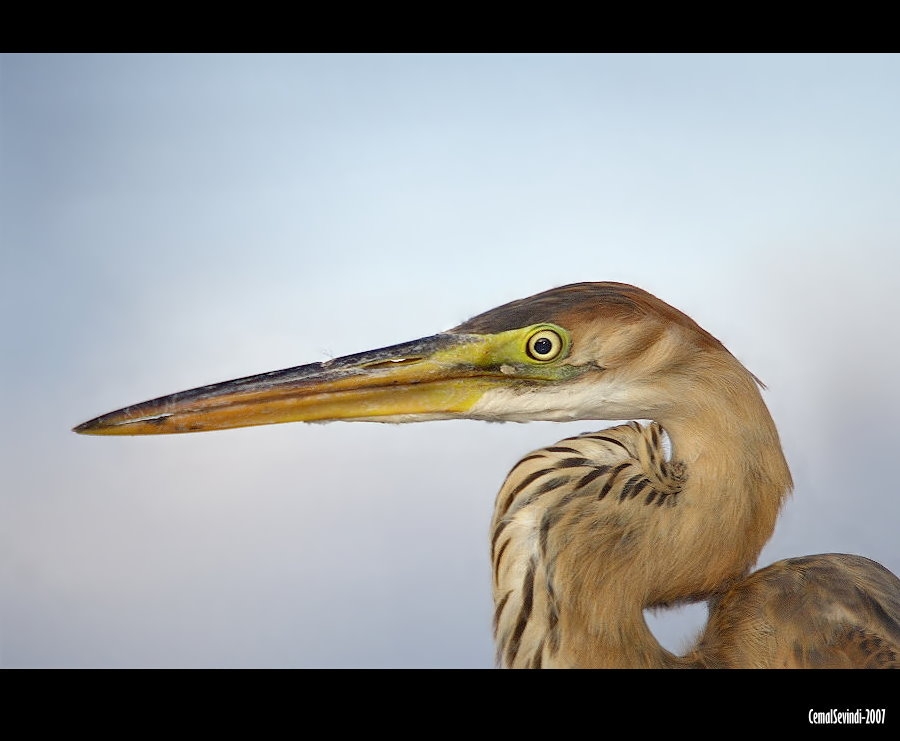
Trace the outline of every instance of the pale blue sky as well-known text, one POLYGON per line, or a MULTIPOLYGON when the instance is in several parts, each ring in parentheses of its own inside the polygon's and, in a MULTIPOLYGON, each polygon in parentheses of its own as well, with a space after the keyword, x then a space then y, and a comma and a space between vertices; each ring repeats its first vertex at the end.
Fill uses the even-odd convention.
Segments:
MULTIPOLYGON (((512 463, 529 450, 603 423, 504 425, 452 422, 417 425, 288 425, 173 438, 83 438, 69 428, 102 412, 171 391, 426 336, 506 301, 575 280, 621 280, 640 285, 693 316, 762 379, 795 476, 796 490, 761 561, 832 550, 862 553, 900 573, 900 508, 891 464, 900 444, 896 426, 900 268, 900 56, 449 55, 215 56, 1 55, 0 60, 0 206, 3 330, 0 535, 0 666, 492 666, 487 530, 495 492, 512 463)), ((692 612, 654 624, 662 640, 674 648, 699 617, 692 612)))

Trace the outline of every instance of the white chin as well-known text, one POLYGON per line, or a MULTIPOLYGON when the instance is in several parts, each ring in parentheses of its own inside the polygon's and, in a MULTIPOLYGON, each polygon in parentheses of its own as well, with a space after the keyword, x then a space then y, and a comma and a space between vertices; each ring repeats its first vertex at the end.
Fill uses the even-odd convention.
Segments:
POLYGON ((650 417, 642 407, 630 399, 624 398, 613 388, 604 388, 605 384, 595 382, 590 384, 572 384, 555 388, 505 388, 488 390, 469 410, 464 416, 476 419, 519 422, 538 421, 564 422, 578 420, 607 420, 646 419, 650 417))

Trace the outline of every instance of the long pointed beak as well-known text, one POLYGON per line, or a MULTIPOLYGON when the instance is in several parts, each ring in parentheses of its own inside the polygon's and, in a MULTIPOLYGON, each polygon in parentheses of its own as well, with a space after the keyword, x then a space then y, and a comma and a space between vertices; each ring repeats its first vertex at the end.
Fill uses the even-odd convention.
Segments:
POLYGON ((97 417, 74 428, 76 433, 98 435, 138 435, 183 433, 298 421, 360 420, 398 422, 463 417, 489 388, 510 384, 511 366, 497 361, 498 336, 445 333, 386 348, 192 389, 147 401, 97 417))

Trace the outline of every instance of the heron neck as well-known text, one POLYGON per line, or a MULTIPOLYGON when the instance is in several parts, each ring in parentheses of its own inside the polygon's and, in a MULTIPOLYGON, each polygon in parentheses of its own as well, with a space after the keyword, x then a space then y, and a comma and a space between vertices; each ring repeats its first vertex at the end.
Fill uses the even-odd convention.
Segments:
POLYGON ((775 428, 751 375, 730 356, 733 366, 723 361, 717 374, 694 372, 684 394, 677 388, 665 389, 667 398, 679 401, 662 409, 653 425, 628 424, 568 439, 523 458, 507 478, 497 500, 492 531, 496 634, 500 661, 506 666, 668 667, 697 665, 695 653, 681 658, 663 649, 645 623, 643 609, 703 600, 724 591, 747 574, 774 528, 775 517, 792 483, 775 428), (660 439, 660 426, 669 434, 672 451, 668 460, 660 439))
POLYGON ((731 375, 720 374, 714 384, 698 384, 699 393, 688 399, 681 410, 660 421, 670 438, 672 448, 671 459, 685 464, 686 477, 682 497, 684 507, 678 522, 679 547, 673 555, 682 563, 681 578, 668 577, 671 587, 664 588, 661 602, 672 601, 672 590, 683 589, 683 594, 704 596, 725 589, 735 580, 743 577, 754 565, 761 550, 773 533, 779 511, 793 484, 774 422, 761 396, 755 379, 735 360, 731 375))
MULTIPOLYGON (((589 603, 575 597, 577 606, 566 626, 573 653, 559 658, 576 666, 672 668, 698 666, 697 655, 677 656, 663 648, 649 630, 643 616, 643 609, 705 600, 747 576, 773 531, 778 513, 792 482, 775 426, 753 377, 734 361, 737 366, 731 378, 720 375, 715 385, 699 386, 699 394, 684 398, 683 406, 659 420, 671 440, 671 462, 684 465, 685 478, 676 506, 659 508, 651 518, 637 508, 635 518, 621 529, 621 537, 599 555, 591 577, 598 581, 589 603), (644 542, 630 551, 622 545, 631 536, 644 542)), ((587 584, 576 577, 579 591, 588 592, 587 584)))

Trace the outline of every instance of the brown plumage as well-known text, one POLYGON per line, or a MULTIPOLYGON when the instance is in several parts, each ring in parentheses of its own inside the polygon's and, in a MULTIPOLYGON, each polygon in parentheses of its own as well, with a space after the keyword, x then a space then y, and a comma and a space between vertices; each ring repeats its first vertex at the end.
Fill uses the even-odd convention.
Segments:
POLYGON ((524 457, 510 473, 496 500, 491 543, 495 608, 494 624, 498 664, 509 667, 628 667, 707 668, 900 667, 900 581, 879 564, 856 555, 828 554, 785 560, 742 578, 768 534, 752 511, 742 533, 732 512, 724 517, 711 516, 711 511, 727 507, 722 498, 741 495, 726 489, 707 498, 702 490, 690 487, 690 466, 665 457, 661 426, 632 423, 567 439, 524 457), (710 619, 695 648, 681 658, 662 649, 645 624, 642 609, 710 599, 710 619))
POLYGON ((750 574, 793 484, 775 425, 762 399, 757 379, 716 339, 686 315, 643 290, 621 283, 583 283, 555 289, 488 311, 443 334, 384 349, 194 389, 127 407, 82 424, 75 431, 92 434, 161 434, 293 421, 355 420, 408 422, 461 417, 497 421, 630 419, 645 420, 571 438, 525 456, 511 471, 497 497, 491 532, 497 656, 500 666, 518 667, 900 667, 900 580, 881 566, 858 556, 830 554, 785 560, 750 574), (711 613, 706 630, 686 656, 675 656, 660 646, 644 622, 643 609, 708 599, 711 613))
POLYGON ((651 386, 650 391, 632 393, 632 403, 656 421, 646 426, 634 423, 568 439, 524 457, 511 472, 498 495, 491 532, 495 608, 494 627, 500 665, 512 667, 900 667, 900 580, 877 563, 857 556, 830 554, 784 560, 746 577, 773 530, 777 514, 792 484, 773 421, 761 398, 756 379, 713 337, 685 315, 638 288, 608 283, 575 285, 502 307, 463 324, 459 331, 492 331, 537 319, 582 330, 573 344, 573 355, 590 352, 607 373, 624 377, 618 382, 630 389, 651 386), (710 621, 694 649, 681 658, 660 647, 644 622, 644 608, 710 599, 710 621), (584 343, 586 322, 591 322, 591 339, 584 343), (671 454, 665 454, 664 434, 671 440, 671 454))

